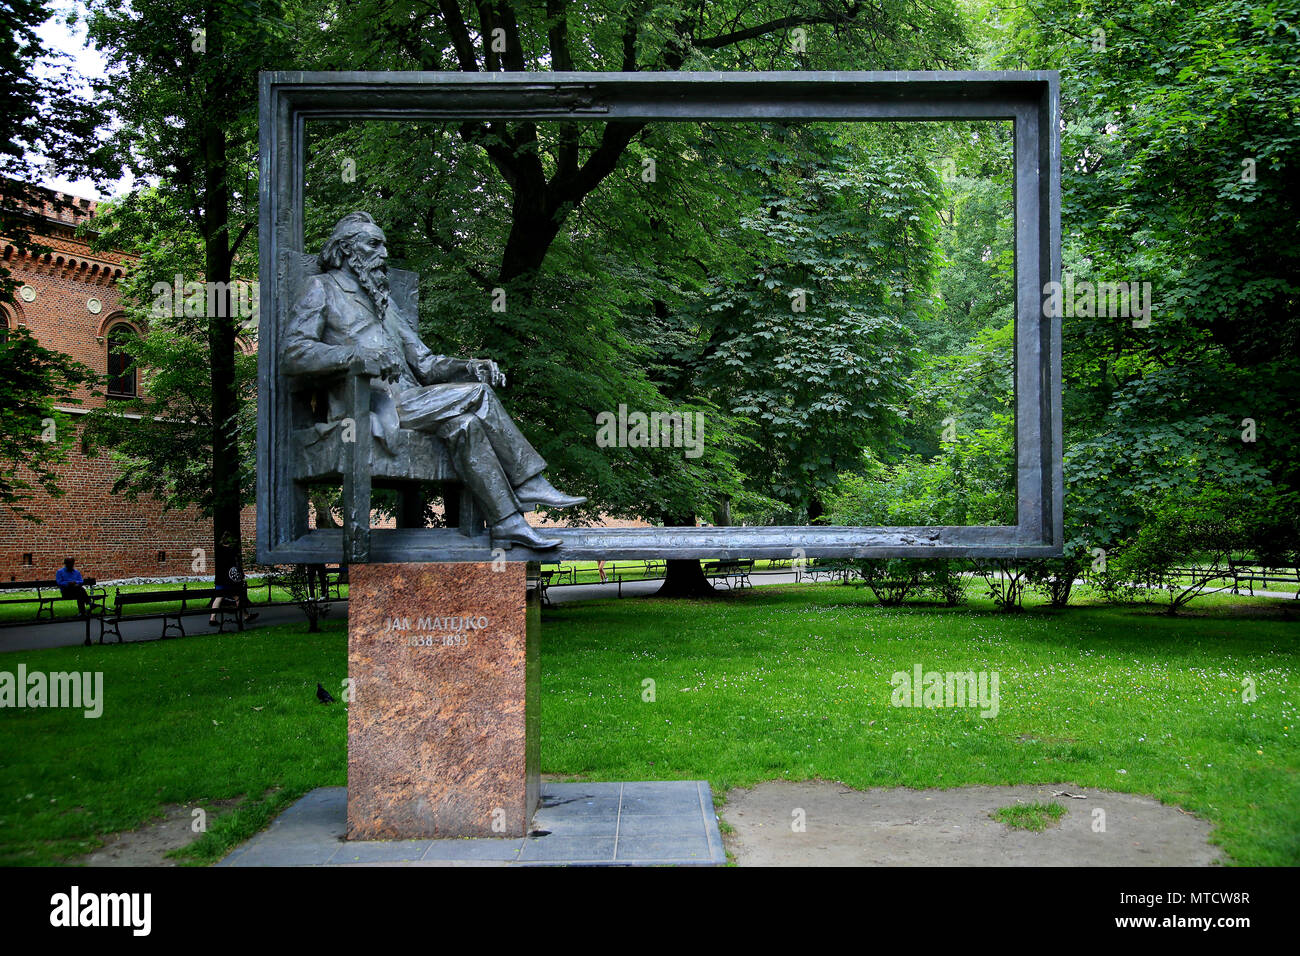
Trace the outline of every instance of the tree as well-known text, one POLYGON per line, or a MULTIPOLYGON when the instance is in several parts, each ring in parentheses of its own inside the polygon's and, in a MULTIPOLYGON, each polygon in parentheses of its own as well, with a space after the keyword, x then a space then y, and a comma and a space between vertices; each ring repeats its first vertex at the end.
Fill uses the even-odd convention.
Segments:
MULTIPOLYGON (((0 234, 20 252, 38 254, 50 251, 33 231, 47 205, 57 212, 73 208, 69 200, 38 185, 43 177, 61 171, 75 178, 104 176, 106 162, 95 135, 97 116, 81 92, 65 57, 46 54, 35 30, 52 15, 46 0, 11 0, 5 7, 5 29, 0 32, 0 125, 6 132, 0 144, 0 234)), ((76 431, 68 416, 55 410, 55 403, 78 403, 71 393, 98 380, 88 368, 40 345, 26 329, 10 328, 0 346, 0 505, 32 521, 40 520, 22 506, 38 486, 51 496, 61 495, 57 465, 63 459, 76 431)), ((12 302, 16 286, 6 260, 0 261, 0 302, 12 302)))
POLYGON ((1300 237, 1296 236, 1300 97, 1299 7, 1294 1, 1204 0, 1189 5, 1047 2, 1005 10, 1004 45, 994 65, 1062 69, 1062 221, 1069 224, 1062 257, 1077 281, 1149 281, 1154 305, 1150 325, 1135 327, 1128 317, 1076 316, 1064 320, 1067 511, 1081 507, 1094 546, 1117 547, 1136 534, 1152 496, 1202 477, 1196 468, 1209 467, 1214 484, 1247 500, 1263 501, 1267 486, 1290 495, 1300 481, 1300 309, 1300 237))
MULTIPOLYGON (((22 251, 41 253, 48 251, 32 233, 33 212, 49 203, 56 211, 71 209, 70 201, 39 186, 41 179, 61 171, 73 178, 105 179, 112 166, 96 136, 99 115, 81 91, 67 56, 46 53, 35 30, 53 15, 48 0, 8 0, 4 12, 4 28, 0 33, 0 126, 6 133, 0 144, 0 234, 22 251)), ((6 263, 0 260, 0 302, 12 301, 15 285, 6 263)))
MULTIPOLYGON (((733 414, 693 388, 670 395, 646 368, 660 361, 662 344, 639 334, 656 326, 636 315, 637 303, 659 320, 715 277, 651 271, 591 253, 594 236, 634 248, 655 233, 666 249, 674 243, 672 222, 648 222, 630 232, 595 221, 600 195, 613 187, 625 198, 635 187, 630 162, 646 147, 690 145, 700 134, 621 123, 543 124, 502 122, 458 124, 444 133, 428 125, 312 132, 308 243, 338 215, 364 204, 385 223, 395 260, 416 268, 441 259, 456 278, 425 282, 421 318, 432 344, 442 351, 492 354, 513 372, 512 410, 560 475, 604 486, 591 502, 617 514, 638 510, 684 520, 729 501, 760 508, 760 493, 741 485, 738 458, 750 439, 733 414), (648 412, 708 410, 709 438, 702 458, 630 455, 627 449, 593 449, 570 438, 590 429, 595 415, 624 402, 648 412), (502 212, 495 225, 466 230, 464 218, 482 210, 502 212), (486 308, 498 288, 510 305, 505 313, 486 308), (353 160, 355 185, 338 175, 340 160, 353 160), (453 153, 447 135, 463 148, 453 153)), ((457 1, 413 9, 368 1, 343 7, 315 2, 294 8, 303 67, 462 69, 640 69, 950 65, 960 56, 961 29, 953 5, 891 0, 870 8, 855 4, 807 3, 727 9, 689 4, 593 10, 565 4, 477 4, 475 25, 457 1), (924 31, 895 31, 904 20, 925 25, 924 31)), ((240 107, 252 98, 248 67, 278 40, 272 8, 209 6, 200 9, 146 4, 128 18, 97 6, 93 34, 130 72, 117 92, 124 132, 173 209, 183 213, 204 238, 205 278, 221 281, 250 222, 251 188, 229 188, 234 214, 221 214, 220 192, 252 129, 240 107), (202 36, 207 54, 196 57, 193 42, 202 36), (181 125, 162 133, 173 115, 181 125), (188 84, 190 74, 213 82, 188 84)), ((228 406, 233 378, 220 357, 213 370, 214 516, 230 530, 232 500, 228 406)), ((231 330, 212 323, 211 345, 225 356, 231 330)))
MULTIPOLYGON (((758 208, 742 212, 732 240, 743 268, 713 280, 695 302, 675 316, 699 344, 687 361, 692 386, 738 417, 748 442, 738 453, 750 490, 780 504, 778 519, 819 520, 824 512, 823 496, 841 471, 858 461, 862 447, 887 445, 898 429, 909 356, 907 326, 930 305, 934 254, 931 230, 937 199, 923 165, 908 159, 896 135, 872 135, 851 127, 832 131, 814 127, 797 131, 778 127, 764 144, 775 171, 751 187, 758 208)), ((727 178, 741 180, 738 169, 727 178)))
MULTIPOLYGON (((413 11, 367 0, 340 11, 316 58, 322 69, 346 62, 350 68, 458 70, 468 73, 537 70, 644 70, 780 68, 870 68, 863 55, 896 69, 920 63, 949 63, 962 31, 952 4, 888 0, 876 6, 807 1, 779 9, 777 4, 752 4, 736 9, 729 4, 667 3, 652 10, 645 4, 576 5, 559 0, 523 4, 476 2, 477 25, 467 19, 461 0, 448 0, 413 11), (377 29, 389 39, 385 44, 360 43, 377 29), (571 22, 581 11, 587 31, 571 31, 571 22), (913 26, 905 39, 894 29, 903 22, 913 26), (793 30, 801 31, 801 42, 791 43, 793 30)), ((460 125, 460 139, 483 150, 512 191, 510 229, 501 249, 496 277, 502 285, 536 275, 569 216, 615 170, 628 147, 645 129, 644 123, 565 124, 550 142, 542 140, 537 123, 495 121, 460 125)))
MULTIPOLYGON (((726 221, 736 207, 714 195, 692 205, 687 200, 702 193, 692 179, 719 139, 732 143, 744 137, 693 127, 601 122, 553 124, 497 121, 460 124, 447 132, 472 151, 453 154, 442 134, 404 127, 376 150, 382 135, 353 129, 324 146, 315 183, 326 193, 315 214, 327 219, 357 205, 358 197, 407 238, 393 257, 416 265, 434 254, 456 278, 429 297, 442 335, 464 350, 481 348, 513 368, 519 388, 511 407, 523 423, 547 422, 554 437, 529 435, 560 474, 605 511, 654 515, 667 522, 690 524, 733 503, 760 508, 767 489, 737 487, 736 461, 755 445, 736 411, 709 397, 701 379, 683 368, 698 350, 681 314, 711 281, 720 290, 734 281, 732 260, 710 257, 735 243, 711 241, 718 233, 686 227, 695 214, 726 221), (594 416, 623 403, 647 412, 711 408, 705 457, 698 461, 627 455, 626 449, 594 451, 566 439, 589 429, 594 416), (658 159, 664 178, 647 187, 628 160, 658 159), (338 178, 339 160, 349 158, 366 181, 350 191, 338 178), (646 251, 669 253, 666 265, 640 265, 646 251), (485 304, 498 288, 509 305, 494 314, 485 304), (600 248, 634 250, 630 259, 601 255, 600 248), (467 231, 464 217, 485 212, 488 218, 467 231), (403 163, 394 163, 389 148, 400 136, 403 163)), ((451 0, 414 11, 369 1, 321 12, 332 27, 310 57, 319 68, 506 70, 657 70, 951 65, 963 56, 955 7, 892 0, 876 5, 817 3, 739 5, 667 4, 476 4, 473 24, 464 4, 451 0), (904 33, 894 28, 907 21, 925 28, 904 33)), ((668 587, 684 568, 702 592, 698 563, 670 564, 668 587)))
MULTIPOLYGON (((101 105, 120 124, 112 139, 122 161, 141 180, 157 179, 158 185, 148 196, 140 190, 120 205, 114 226, 101 241, 146 247, 159 239, 148 227, 161 213, 173 228, 162 234, 176 242, 176 249, 163 251, 186 265, 184 280, 206 282, 201 332, 205 339, 210 384, 205 402, 192 403, 196 415, 208 412, 209 453, 171 461, 150 454, 145 460, 162 463, 167 479, 146 479, 186 496, 194 493, 192 482, 177 479, 176 470, 189 474, 206 457, 210 494, 197 499, 208 504, 213 522, 214 570, 218 583, 243 582, 239 514, 243 503, 240 457, 240 386, 238 337, 242 327, 229 294, 236 261, 256 221, 256 186, 251 175, 256 138, 257 71, 287 65, 287 29, 278 0, 244 3, 233 0, 135 0, 129 9, 98 0, 90 5, 89 37, 104 50, 113 74, 97 86, 101 105)), ((155 322, 179 318, 174 313, 153 317, 155 322)))
MULTIPOLYGON (((214 408, 206 285, 189 277, 202 276, 203 244, 169 190, 144 188, 106 207, 98 218, 103 229, 99 242, 129 245, 138 259, 120 285, 127 315, 142 333, 121 343, 142 381, 138 396, 89 413, 84 432, 89 448, 107 447, 120 465, 112 491, 133 499, 143 494, 155 498, 167 509, 196 506, 204 516, 213 516, 217 499, 212 476, 214 408)), ((252 504, 254 494, 253 460, 256 357, 241 350, 235 357, 241 505, 252 504)), ((238 260, 244 269, 252 268, 246 255, 238 260)), ((241 319, 243 333, 252 321, 241 319)))

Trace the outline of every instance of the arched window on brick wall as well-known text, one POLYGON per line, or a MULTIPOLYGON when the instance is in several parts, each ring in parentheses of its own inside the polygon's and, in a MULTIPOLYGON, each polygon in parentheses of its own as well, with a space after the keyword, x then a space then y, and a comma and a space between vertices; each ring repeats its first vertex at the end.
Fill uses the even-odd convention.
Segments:
POLYGON ((10 327, 10 322, 8 314, 4 311, 0 309, 0 345, 6 343, 8 339, 10 327))
POLYGON ((120 398, 137 397, 137 372, 132 366, 133 359, 123 346, 124 342, 128 341, 137 333, 129 324, 121 323, 112 326, 107 332, 107 396, 120 398))

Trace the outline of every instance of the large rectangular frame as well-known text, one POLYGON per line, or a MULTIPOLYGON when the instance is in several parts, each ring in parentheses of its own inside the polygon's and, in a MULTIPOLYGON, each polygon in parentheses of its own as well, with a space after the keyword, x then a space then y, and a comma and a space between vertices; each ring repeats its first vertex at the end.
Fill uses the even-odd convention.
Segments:
MULTIPOLYGON (((751 121, 1012 120, 1014 127, 1016 524, 1012 526, 558 529, 561 547, 549 552, 512 551, 512 559, 572 560, 613 558, 850 557, 1051 557, 1062 553, 1061 319, 1043 315, 1043 290, 1060 274, 1059 74, 1046 72, 523 73, 327 72, 270 72, 260 76, 260 288, 257 536, 259 561, 270 563, 337 561, 344 554, 341 531, 308 529, 302 524, 306 500, 289 475, 289 397, 279 378, 280 334, 289 304, 281 294, 286 252, 303 250, 305 142, 307 120, 412 120, 523 119, 562 121, 751 121)), ((483 561, 491 548, 486 536, 469 538, 453 530, 375 530, 370 561, 483 561)))

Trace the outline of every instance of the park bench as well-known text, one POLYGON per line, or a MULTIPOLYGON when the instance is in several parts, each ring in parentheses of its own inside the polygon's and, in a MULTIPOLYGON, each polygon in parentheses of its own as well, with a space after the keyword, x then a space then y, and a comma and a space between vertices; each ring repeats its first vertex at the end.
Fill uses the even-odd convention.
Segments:
MULTIPOLYGON (((150 620, 163 620, 161 638, 167 638, 169 629, 176 628, 181 636, 185 636, 182 617, 200 613, 218 616, 218 633, 225 633, 226 615, 233 615, 238 630, 242 632, 245 607, 227 607, 224 601, 215 609, 211 606, 216 597, 228 597, 228 592, 214 588, 188 589, 183 586, 179 589, 135 592, 117 591, 112 606, 112 616, 109 616, 107 604, 101 606, 99 643, 103 645, 106 634, 114 634, 122 644, 120 625, 123 621, 150 620), (123 610, 132 605, 170 603, 180 601, 180 609, 168 609, 158 613, 127 616, 123 610), (193 602, 199 602, 198 606, 188 606, 193 602)), ((87 632, 86 645, 92 643, 87 632)))
POLYGON ((557 573, 553 570, 540 570, 537 585, 542 606, 551 606, 551 601, 548 594, 548 589, 552 585, 554 576, 557 573))
MULTIPOLYGON (((64 597, 56 581, 51 579, 37 581, 0 583, 0 592, 34 592, 38 606, 36 614, 36 623, 40 622, 44 613, 48 611, 50 620, 54 621, 54 606, 56 602, 64 600, 75 601, 75 597, 64 597)), ((88 577, 82 582, 91 601, 90 613, 94 615, 104 596, 95 590, 95 578, 88 577)), ((27 597, 0 599, 0 604, 9 604, 30 603, 31 598, 27 597)))
POLYGON ((723 560, 705 563, 703 568, 706 577, 713 582, 715 587, 720 583, 729 588, 738 588, 753 587, 749 576, 753 569, 753 560, 748 558, 743 560, 723 560))
MULTIPOLYGON (((1237 572, 1234 582, 1236 589, 1246 589, 1253 595, 1256 588, 1265 591, 1274 590, 1270 586, 1270 582, 1275 586, 1281 584, 1300 585, 1300 575, 1295 572, 1278 569, 1244 569, 1237 572)), ((1297 589, 1295 597, 1300 601, 1300 589, 1297 589)))
MULTIPOLYGON (((1266 591, 1271 590, 1270 583, 1275 586, 1283 584, 1294 585, 1300 584, 1300 576, 1294 571, 1278 568, 1263 568, 1256 565, 1237 565, 1223 568, 1221 574, 1224 579, 1231 577, 1233 593, 1240 593, 1243 589, 1253 596, 1256 589, 1266 591)), ((1171 573, 1195 577, 1205 575, 1209 569, 1193 567, 1175 567, 1170 569, 1171 573)), ((1300 590, 1296 591, 1295 598, 1300 601, 1300 590)))
POLYGON ((804 567, 796 571, 796 579, 801 580, 804 576, 815 582, 825 579, 839 580, 846 584, 855 572, 846 562, 839 560, 826 561, 821 559, 815 559, 804 567))

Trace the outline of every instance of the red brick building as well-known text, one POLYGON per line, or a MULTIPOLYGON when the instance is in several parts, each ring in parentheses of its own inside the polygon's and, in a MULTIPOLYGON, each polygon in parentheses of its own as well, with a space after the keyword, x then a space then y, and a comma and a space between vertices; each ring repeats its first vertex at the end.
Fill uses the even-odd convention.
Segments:
MULTIPOLYGON (((38 489, 26 509, 43 520, 39 525, 0 509, 0 581, 50 579, 66 555, 74 555, 84 573, 104 579, 131 576, 191 576, 194 548, 211 549, 211 523, 193 510, 163 512, 160 503, 146 497, 133 502, 110 493, 118 472, 106 451, 95 458, 83 455, 79 443, 73 443, 65 463, 58 467, 64 497, 52 499, 38 489)), ((61 351, 109 377, 106 397, 94 399, 83 389, 81 406, 61 403, 59 409, 77 417, 93 406, 122 401, 140 388, 137 374, 124 372, 124 358, 112 347, 115 336, 133 329, 121 308, 117 282, 131 261, 125 254, 91 252, 87 241, 74 235, 79 224, 94 221, 96 202, 77 198, 73 211, 57 210, 51 202, 32 213, 38 221, 32 230, 51 251, 36 256, 18 251, 11 242, 0 239, 4 261, 19 287, 14 304, 0 303, 0 336, 17 326, 25 326, 45 348, 61 351)))

